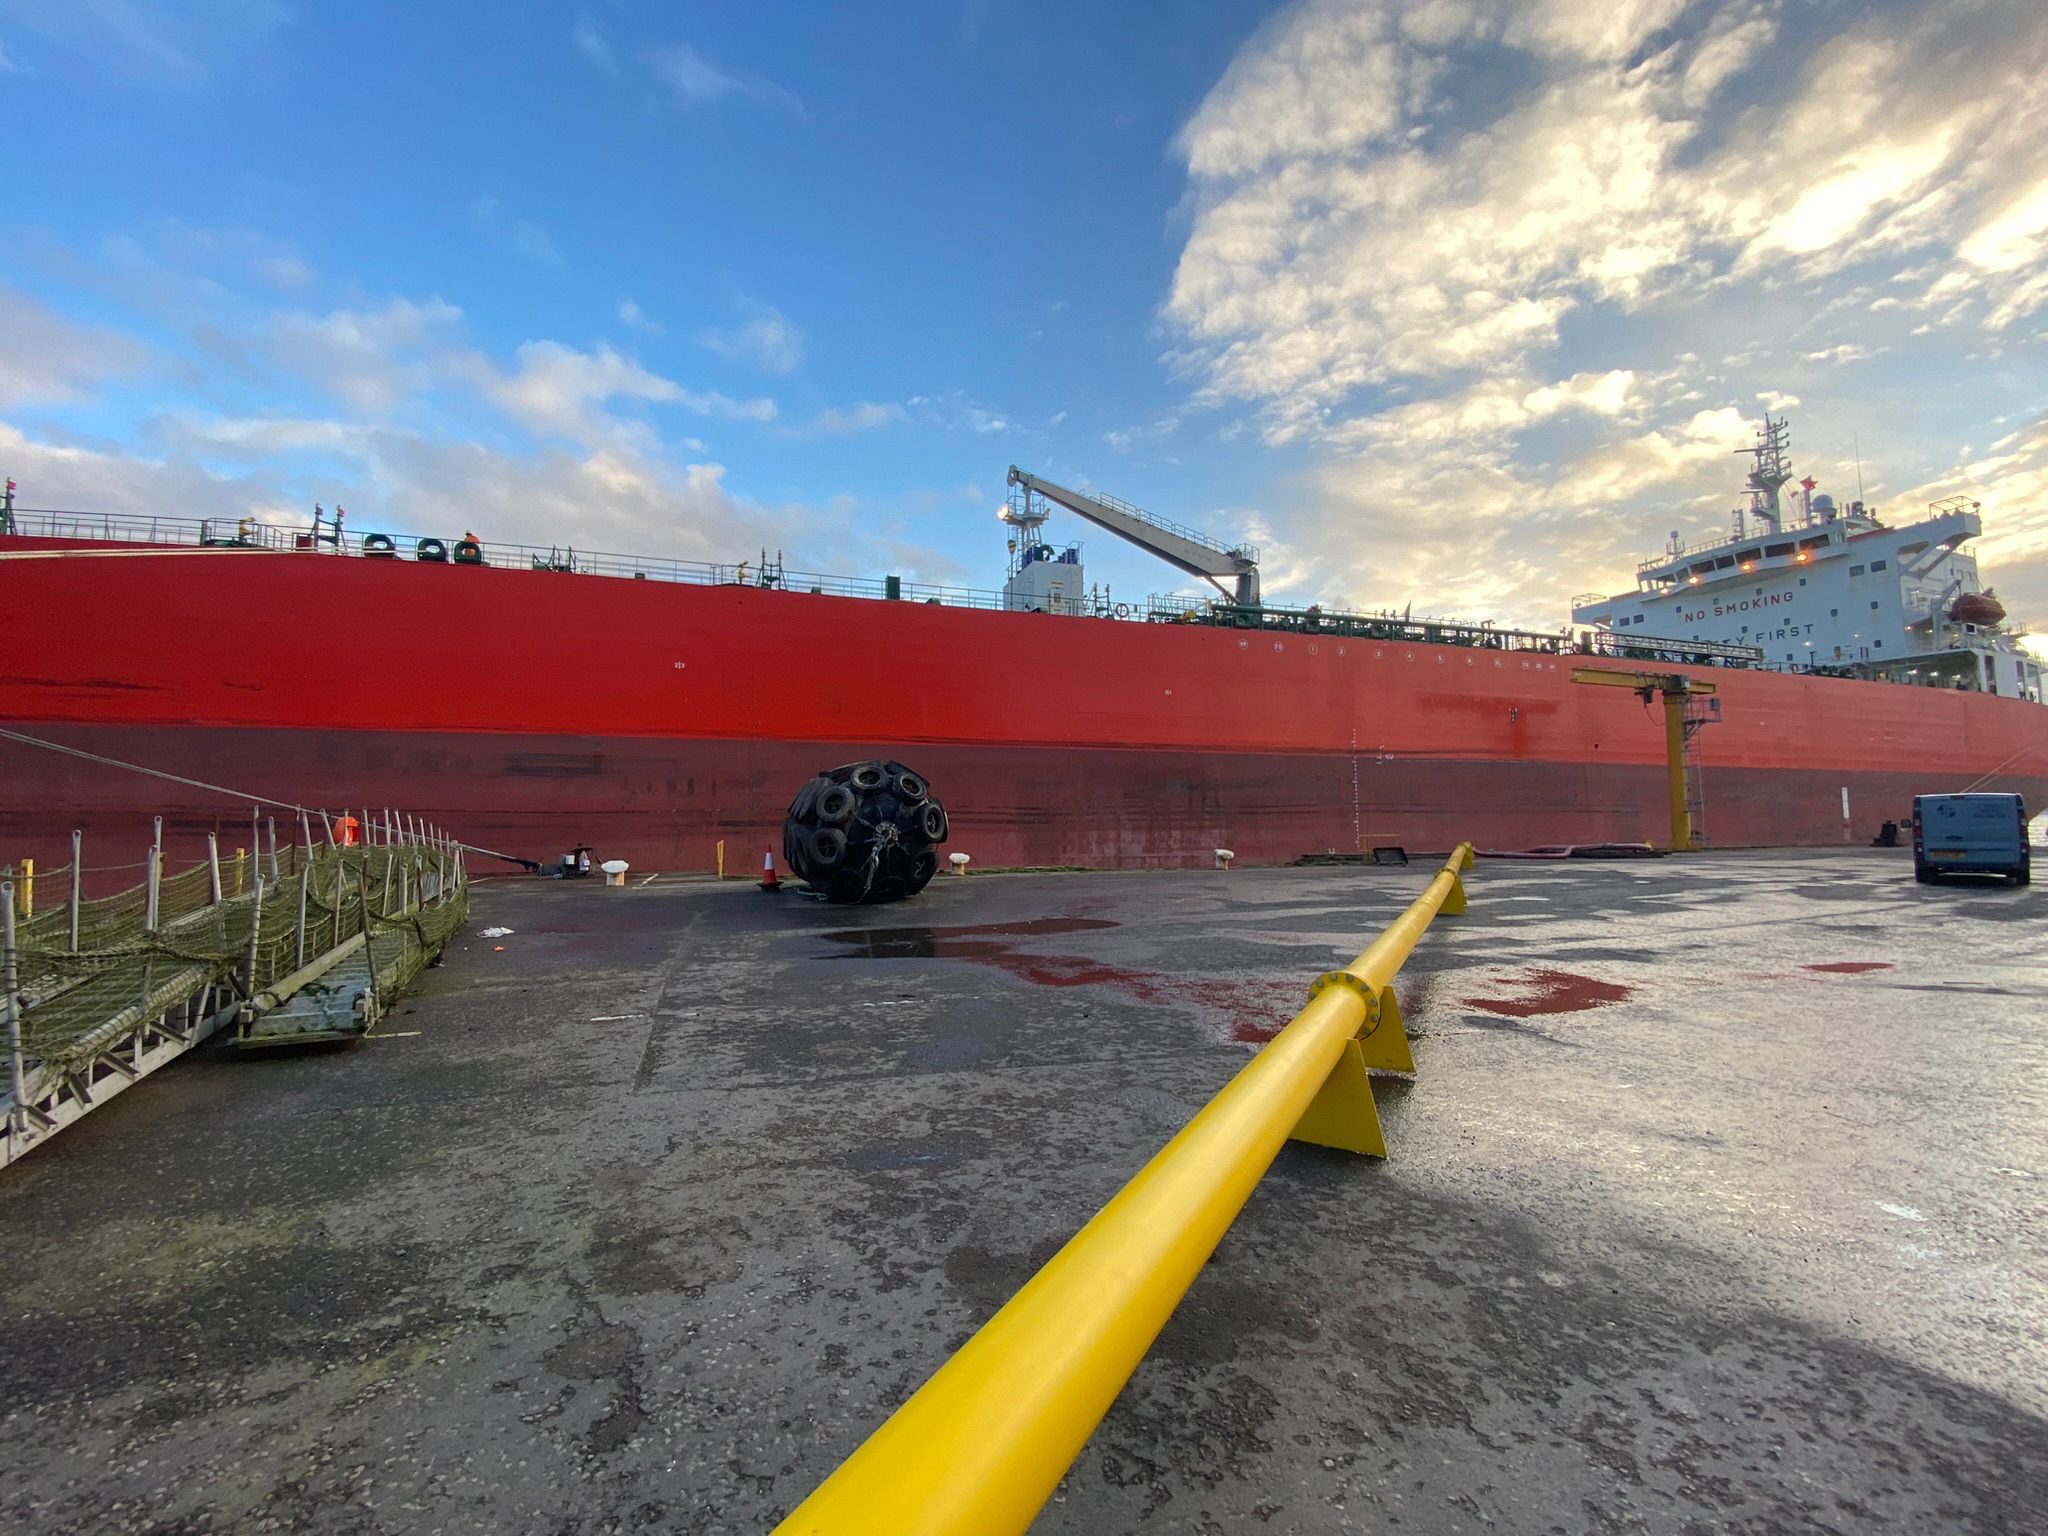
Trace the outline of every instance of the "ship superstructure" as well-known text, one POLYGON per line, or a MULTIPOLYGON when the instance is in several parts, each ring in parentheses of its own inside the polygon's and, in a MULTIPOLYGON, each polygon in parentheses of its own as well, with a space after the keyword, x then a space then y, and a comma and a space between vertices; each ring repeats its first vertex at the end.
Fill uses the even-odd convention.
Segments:
POLYGON ((1981 584, 1975 556, 1963 547, 1981 532, 1980 505, 1962 496, 1935 502, 1917 522, 1889 524, 1860 499, 1841 508, 1808 477, 1787 500, 1789 423, 1767 415, 1752 449, 1747 504, 1734 510, 1727 536, 1687 547, 1675 531, 1665 550, 1638 565, 1636 590, 1609 596, 1587 594, 1573 601, 1573 620, 1605 629, 1623 641, 1707 641, 1757 647, 1766 668, 1989 693, 2036 702, 2043 700, 2043 667, 2005 623, 2004 608, 1981 584))

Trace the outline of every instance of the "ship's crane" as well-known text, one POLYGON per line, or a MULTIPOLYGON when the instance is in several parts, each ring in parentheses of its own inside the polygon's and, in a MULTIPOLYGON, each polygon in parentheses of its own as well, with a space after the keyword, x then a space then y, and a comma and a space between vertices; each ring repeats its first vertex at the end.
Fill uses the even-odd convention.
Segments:
POLYGON ((1257 548, 1243 543, 1227 546, 1198 531, 1168 521, 1112 497, 1081 493, 1045 480, 1013 466, 1009 469, 1008 484, 1056 503, 1152 553, 1183 572, 1209 581, 1239 607, 1258 607, 1260 602, 1257 548))
POLYGON ((1674 673, 1656 673, 1579 666, 1572 671, 1573 683, 1630 688, 1648 705, 1661 695, 1665 711, 1671 852, 1694 851, 1694 805, 1703 809, 1703 795, 1688 789, 1687 750, 1701 727, 1720 718, 1715 684, 1674 673))

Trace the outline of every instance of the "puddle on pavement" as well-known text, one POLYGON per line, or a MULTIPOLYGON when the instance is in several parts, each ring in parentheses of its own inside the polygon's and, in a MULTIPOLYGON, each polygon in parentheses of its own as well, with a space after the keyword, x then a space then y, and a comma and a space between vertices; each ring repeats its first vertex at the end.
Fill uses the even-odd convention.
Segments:
POLYGON ((1632 995, 1635 988, 1563 970, 1535 968, 1507 980, 1507 985, 1518 990, 1518 997, 1469 997, 1460 999, 1464 1006, 1510 1018, 1525 1018, 1582 1011, 1624 1001, 1632 995))
POLYGON ((1118 927, 1114 920, 1076 917, 1053 917, 1008 923, 969 925, 833 930, 822 935, 828 940, 848 947, 855 952, 842 958, 900 959, 953 957, 986 958, 992 950, 1006 948, 985 941, 998 938, 1072 933, 1118 927))

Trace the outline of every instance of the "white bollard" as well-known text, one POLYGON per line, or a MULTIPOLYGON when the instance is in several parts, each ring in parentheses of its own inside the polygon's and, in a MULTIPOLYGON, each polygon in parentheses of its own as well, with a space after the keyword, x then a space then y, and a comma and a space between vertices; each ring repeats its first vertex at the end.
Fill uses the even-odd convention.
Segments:
POLYGON ((1216 869, 1227 871, 1231 866, 1231 862, 1235 857, 1234 851, 1223 848, 1216 848, 1214 852, 1216 869))
POLYGON ((971 861, 970 856, 964 853, 957 852, 947 856, 953 875, 962 876, 966 875, 968 865, 971 861))

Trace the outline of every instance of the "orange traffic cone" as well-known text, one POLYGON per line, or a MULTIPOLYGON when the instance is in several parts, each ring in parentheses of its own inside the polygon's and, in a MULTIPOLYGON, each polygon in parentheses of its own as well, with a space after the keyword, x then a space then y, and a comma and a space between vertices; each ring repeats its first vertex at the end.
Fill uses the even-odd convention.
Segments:
POLYGON ((764 854, 764 868, 762 878, 759 884, 759 889, 769 892, 778 891, 780 886, 774 864, 772 850, 764 854))

